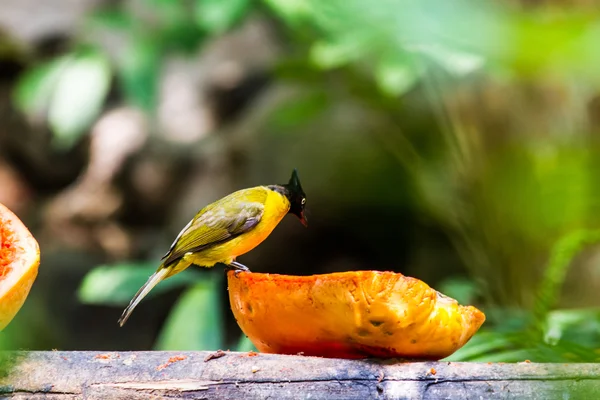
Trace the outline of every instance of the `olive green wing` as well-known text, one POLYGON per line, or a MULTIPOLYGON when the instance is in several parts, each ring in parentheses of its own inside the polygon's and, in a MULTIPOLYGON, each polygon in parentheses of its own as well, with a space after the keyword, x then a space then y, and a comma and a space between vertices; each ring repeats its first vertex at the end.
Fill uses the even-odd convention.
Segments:
POLYGON ((163 258, 163 265, 167 265, 179 259, 188 253, 194 253, 216 244, 224 242, 253 229, 260 221, 264 212, 264 203, 257 201, 246 201, 239 199, 228 199, 226 198, 203 209, 180 233, 172 245, 169 251, 163 258))

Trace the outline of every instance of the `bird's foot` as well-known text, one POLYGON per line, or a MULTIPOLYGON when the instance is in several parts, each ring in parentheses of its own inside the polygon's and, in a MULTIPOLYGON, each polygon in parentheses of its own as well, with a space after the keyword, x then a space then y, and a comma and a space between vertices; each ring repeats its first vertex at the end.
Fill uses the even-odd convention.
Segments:
POLYGON ((245 271, 250 271, 249 268, 238 262, 234 261, 229 264, 228 265, 228 269, 230 269, 234 270, 234 273, 236 277, 237 277, 240 272, 245 271))

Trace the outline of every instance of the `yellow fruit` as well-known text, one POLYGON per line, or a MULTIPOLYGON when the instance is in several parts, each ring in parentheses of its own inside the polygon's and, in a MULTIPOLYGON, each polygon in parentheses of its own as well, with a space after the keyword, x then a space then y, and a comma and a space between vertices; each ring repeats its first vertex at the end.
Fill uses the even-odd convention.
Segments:
POLYGON ((359 271, 308 276, 295 276, 242 272, 237 275, 232 270, 228 274, 229 295, 232 310, 241 329, 261 352, 347 358, 381 357, 386 358, 398 357, 435 360, 447 357, 464 345, 475 333, 485 321, 485 315, 475 307, 458 305, 457 301, 441 294, 420 280, 391 272, 359 271))
POLYGON ((39 247, 37 242, 18 217, 0 203, 0 330, 5 328, 15 316, 23 304, 37 275, 39 263, 39 247))

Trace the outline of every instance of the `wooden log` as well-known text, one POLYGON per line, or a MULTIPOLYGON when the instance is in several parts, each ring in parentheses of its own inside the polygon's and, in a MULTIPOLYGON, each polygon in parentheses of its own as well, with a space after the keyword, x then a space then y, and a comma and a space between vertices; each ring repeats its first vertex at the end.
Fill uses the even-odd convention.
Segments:
POLYGON ((28 399, 122 399, 175 398, 227 399, 388 399, 555 399, 596 398, 600 390, 600 364, 547 364, 525 363, 513 364, 426 362, 403 363, 396 360, 348 360, 298 356, 227 352, 217 354, 209 352, 52 352, 9 352, 0 354, 2 373, 0 380, 0 394, 5 398, 28 399))

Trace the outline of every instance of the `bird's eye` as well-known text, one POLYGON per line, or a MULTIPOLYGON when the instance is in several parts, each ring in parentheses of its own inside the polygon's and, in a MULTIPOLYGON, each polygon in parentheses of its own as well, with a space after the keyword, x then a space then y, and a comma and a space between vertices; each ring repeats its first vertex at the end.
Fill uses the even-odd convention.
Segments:
POLYGON ((306 202, 306 198, 304 198, 301 200, 301 204, 304 205, 306 202))

